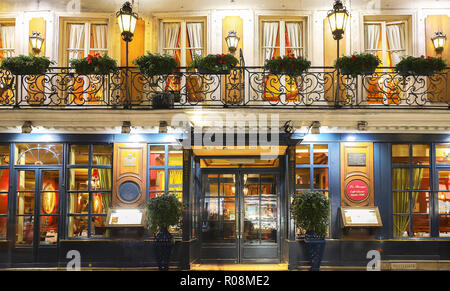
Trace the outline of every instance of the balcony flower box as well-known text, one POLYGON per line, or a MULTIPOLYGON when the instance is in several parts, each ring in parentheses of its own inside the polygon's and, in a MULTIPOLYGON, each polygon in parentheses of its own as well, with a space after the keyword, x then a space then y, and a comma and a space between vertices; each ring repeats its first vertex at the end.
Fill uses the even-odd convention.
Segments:
POLYGON ((77 74, 82 75, 103 75, 113 73, 118 71, 117 62, 105 54, 101 55, 97 53, 93 55, 89 54, 88 57, 80 59, 70 59, 70 66, 74 69, 77 74))
POLYGON ((406 76, 430 76, 435 74, 445 69, 446 67, 446 62, 442 58, 430 57, 431 56, 426 57, 422 55, 421 57, 415 57, 409 56, 405 57, 395 66, 395 70, 399 75, 406 76))
POLYGON ((31 55, 29 56, 20 55, 15 57, 9 57, 4 59, 1 64, 0 69, 6 70, 10 72, 15 75, 41 75, 45 74, 48 70, 51 64, 54 64, 54 62, 49 60, 47 57, 39 57, 31 55))
POLYGON ((350 56, 345 56, 338 58, 335 62, 335 68, 339 70, 342 75, 351 75, 352 77, 356 77, 359 75, 372 75, 375 71, 375 70, 381 63, 380 59, 376 56, 368 53, 363 53, 359 54, 355 54, 350 56))
POLYGON ((132 62, 139 68, 139 69, 142 74, 148 77, 152 77, 162 75, 166 76, 171 74, 175 71, 178 66, 176 59, 172 56, 168 55, 152 54, 147 51, 147 54, 139 57, 132 62))
POLYGON ((205 57, 194 56, 194 59, 189 68, 195 68, 201 74, 229 74, 231 70, 237 65, 239 61, 233 55, 229 54, 210 54, 205 57))
POLYGON ((264 69, 269 71, 272 75, 287 75, 292 77, 299 76, 310 68, 311 62, 303 57, 296 57, 292 54, 287 56, 274 58, 269 60, 266 60, 265 64, 264 69))

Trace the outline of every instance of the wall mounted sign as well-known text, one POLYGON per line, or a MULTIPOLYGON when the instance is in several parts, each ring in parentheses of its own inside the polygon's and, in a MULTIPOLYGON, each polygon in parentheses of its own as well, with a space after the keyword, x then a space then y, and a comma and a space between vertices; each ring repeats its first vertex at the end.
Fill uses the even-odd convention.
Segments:
POLYGON ((341 216, 343 224, 343 227, 381 227, 382 223, 378 207, 375 206, 371 207, 341 207, 341 216))
POLYGON ((106 227, 143 227, 145 223, 145 217, 144 213, 145 213, 143 209, 129 208, 123 209, 118 208, 114 209, 110 209, 108 213, 106 227))
POLYGON ((348 166, 366 166, 366 153, 348 153, 348 166))
POLYGON ((352 180, 347 184, 345 192, 347 198, 353 202, 361 202, 367 199, 369 195, 369 185, 365 182, 361 180, 357 179, 356 180, 352 180))
POLYGON ((124 157, 123 166, 128 167, 135 167, 136 165, 136 157, 132 154, 128 154, 124 157))

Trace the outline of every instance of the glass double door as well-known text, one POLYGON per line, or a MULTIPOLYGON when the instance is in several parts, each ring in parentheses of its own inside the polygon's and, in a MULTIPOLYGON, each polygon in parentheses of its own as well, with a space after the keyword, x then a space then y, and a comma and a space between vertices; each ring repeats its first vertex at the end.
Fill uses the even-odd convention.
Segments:
POLYGON ((13 235, 14 246, 12 254, 12 261, 14 265, 16 263, 47 262, 55 261, 57 253, 56 245, 57 246, 60 222, 60 195, 61 173, 60 169, 50 168, 35 168, 31 169, 17 169, 15 172, 15 198, 12 206, 14 213, 13 218, 15 229, 10 231, 13 235))
POLYGON ((274 173, 262 173, 237 170, 225 172, 208 172, 203 174, 203 187, 201 202, 201 233, 202 253, 202 262, 217 261, 238 263, 253 262, 280 262, 280 231, 278 175, 274 173))

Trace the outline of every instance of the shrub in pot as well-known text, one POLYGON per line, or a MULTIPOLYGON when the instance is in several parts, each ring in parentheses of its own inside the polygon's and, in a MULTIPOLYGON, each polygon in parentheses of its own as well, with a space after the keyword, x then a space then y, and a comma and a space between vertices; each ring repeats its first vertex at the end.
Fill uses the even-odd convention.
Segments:
POLYGON ((269 60, 266 60, 264 68, 270 72, 271 74, 278 75, 299 76, 310 68, 311 64, 312 63, 303 57, 296 57, 292 54, 287 56, 274 58, 269 60))
POLYGON ((435 57, 429 57, 431 56, 426 57, 422 55, 421 57, 414 57, 410 56, 404 57, 402 59, 395 67, 395 71, 399 74, 403 76, 415 75, 430 76, 442 70, 446 69, 446 62, 440 56, 439 58, 435 57))
POLYGON ((330 205, 329 199, 321 192, 317 191, 305 191, 300 194, 296 195, 293 200, 291 210, 291 214, 297 227, 305 231, 306 231, 305 240, 306 249, 310 260, 312 271, 319 271, 322 258, 325 246, 325 236, 326 236, 329 223, 330 205))
POLYGON ((197 69, 199 73, 206 74, 226 74, 230 73, 231 69, 237 66, 239 60, 231 54, 210 54, 205 57, 195 55, 193 60, 189 68, 193 68, 197 69))
POLYGON ((356 77, 359 75, 370 75, 374 73, 376 68, 381 64, 380 59, 376 56, 369 53, 361 53, 359 54, 354 54, 350 56, 344 56, 337 59, 334 66, 336 69, 340 70, 340 73, 344 75, 351 75, 352 77, 356 77))
POLYGON ((97 53, 93 55, 89 54, 86 58, 78 59, 70 59, 70 66, 74 69, 77 74, 84 75, 91 75, 96 74, 100 75, 113 73, 118 71, 117 62, 105 54, 101 55, 97 53))
POLYGON ((160 75, 169 75, 173 73, 178 66, 178 64, 174 57, 169 55, 163 54, 164 55, 158 54, 152 54, 148 51, 147 54, 139 57, 132 61, 137 66, 142 74, 148 77, 152 77, 160 75))
POLYGON ((165 194, 161 196, 150 198, 150 199, 147 205, 147 227, 149 231, 156 234, 155 237, 156 240, 154 249, 158 264, 159 270, 168 270, 170 257, 171 252, 174 244, 172 236, 168 230, 169 226, 177 225, 180 221, 183 212, 182 208, 182 204, 175 195, 169 194, 165 194))
POLYGON ((15 75, 40 75, 45 74, 48 70, 51 64, 54 64, 54 62, 49 60, 47 57, 42 56, 40 57, 32 55, 27 56, 23 55, 18 56, 5 58, 2 62, 0 68, 1 69, 9 71, 15 75))

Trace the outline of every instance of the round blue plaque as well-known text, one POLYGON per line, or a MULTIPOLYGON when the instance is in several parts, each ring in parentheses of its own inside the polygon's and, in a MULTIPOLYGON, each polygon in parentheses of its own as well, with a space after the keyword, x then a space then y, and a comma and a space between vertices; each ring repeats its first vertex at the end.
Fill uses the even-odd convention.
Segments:
POLYGON ((121 201, 127 203, 132 203, 136 201, 140 198, 141 194, 140 188, 138 184, 132 181, 127 181, 122 183, 119 187, 118 192, 118 196, 121 201))

